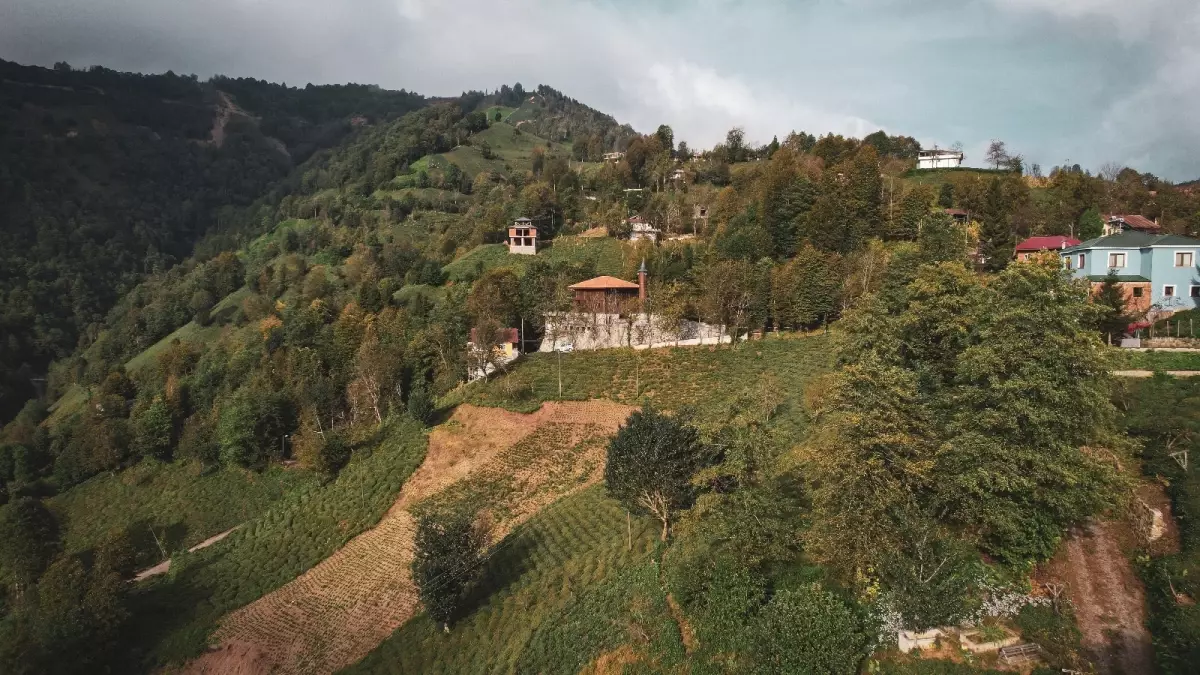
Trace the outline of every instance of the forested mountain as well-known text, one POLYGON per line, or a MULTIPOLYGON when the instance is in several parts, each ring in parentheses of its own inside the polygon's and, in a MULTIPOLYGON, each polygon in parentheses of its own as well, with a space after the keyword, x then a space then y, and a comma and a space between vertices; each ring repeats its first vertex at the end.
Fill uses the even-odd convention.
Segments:
POLYGON ((74 71, 63 63, 51 70, 0 61, 0 285, 0 419, 8 419, 33 392, 29 378, 43 375, 50 360, 70 354, 81 335, 94 334, 108 309, 146 275, 165 272, 191 254, 195 241, 219 226, 232 227, 236 209, 254 201, 316 148, 335 144, 351 130, 351 114, 386 119, 423 105, 419 96, 364 87, 309 87, 301 91, 250 80, 217 79, 203 84, 193 77, 120 73, 102 68, 74 71))
MULTIPOLYGON (((1130 168, 1097 176, 1073 166, 1025 177, 1019 158, 998 170, 913 171, 917 141, 881 131, 861 139, 794 131, 757 147, 738 128, 709 150, 688 149, 666 124, 645 135, 545 85, 529 93, 520 85, 436 100, 360 85, 294 88, 253 80, 2 66, 0 118, 0 324, 8 422, 0 436, 0 668, 15 672, 147 672, 200 655, 227 614, 275 591, 384 518, 436 433, 441 439, 465 435, 449 409, 463 401, 527 412, 550 400, 604 398, 669 410, 641 412, 609 447, 609 499, 581 492, 590 507, 548 515, 582 548, 599 513, 629 538, 578 574, 553 542, 551 571, 509 583, 542 549, 537 512, 555 499, 520 492, 543 479, 571 491, 583 484, 549 463, 561 453, 605 465, 572 431, 539 429, 514 461, 533 462, 420 504, 420 540, 473 558, 490 544, 465 512, 534 519, 501 533, 496 567, 460 608, 433 584, 421 594, 446 626, 488 603, 491 590, 544 584, 521 601, 523 629, 504 654, 520 672, 572 672, 632 639, 649 664, 696 660, 751 672, 769 662, 786 671, 856 672, 889 631, 965 620, 1026 596, 1029 571, 1052 555, 1067 529, 1121 502, 1130 460, 1098 327, 1128 320, 1119 303, 1095 302, 1051 260, 1010 265, 1015 240, 1031 234, 1080 234, 1099 226, 1100 213, 1144 213, 1180 235, 1200 232, 1198 196, 1130 168), (572 310, 571 284, 601 274, 632 279, 642 263, 649 269, 652 312, 667 326, 702 320, 733 336, 729 347, 533 355, 488 381, 467 385, 468 373, 494 367, 495 349, 515 325, 535 350, 547 314, 572 310), (133 570, 159 562, 235 525, 245 525, 215 550, 179 557, 169 576, 128 585, 133 570), (500 241, 518 216, 536 222, 543 243, 537 256, 510 255, 500 241), (634 214, 660 228, 664 242, 626 242, 634 214), (673 645, 680 610, 696 628, 700 646, 673 645), (653 519, 657 543, 635 540, 629 512, 653 519), (29 378, 47 373, 46 396, 32 399, 29 378), (666 475, 666 487, 638 482, 666 475)), ((491 650, 429 649, 444 633, 413 621, 389 641, 409 671, 491 650)), ((1080 667, 1070 613, 1023 613, 1055 649, 1053 666, 1080 667)), ((439 579, 437 551, 424 551, 423 579, 439 579)), ((499 432, 527 422, 497 410, 499 432)), ((490 626, 460 639, 497 641, 490 626)), ((286 641, 315 629, 289 624, 286 641)))

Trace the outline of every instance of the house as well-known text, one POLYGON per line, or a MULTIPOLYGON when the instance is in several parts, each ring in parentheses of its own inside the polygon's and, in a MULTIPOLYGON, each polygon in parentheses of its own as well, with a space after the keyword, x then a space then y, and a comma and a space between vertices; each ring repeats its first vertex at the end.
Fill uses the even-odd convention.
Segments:
POLYGON ((1034 254, 1045 251, 1058 251, 1081 244, 1079 240, 1059 235, 1052 236, 1041 236, 1031 237, 1019 243, 1015 248, 1015 257, 1019 260, 1027 260, 1034 254))
POLYGON ((578 283, 569 287, 574 294, 574 311, 589 313, 620 314, 627 313, 636 300, 645 298, 644 276, 639 272, 639 284, 632 283, 610 276, 601 276, 578 283))
POLYGON ((970 219, 970 215, 968 211, 961 209, 951 208, 947 208, 943 210, 947 215, 951 216, 957 223, 962 224, 968 223, 970 219))
POLYGON ((503 366, 515 360, 520 354, 518 346, 520 338, 518 328, 506 328, 501 330, 497 343, 493 345, 491 355, 483 351, 483 347, 477 346, 478 340, 476 328, 471 328, 468 345, 469 380, 472 381, 483 378, 495 371, 498 365, 503 366))
POLYGON ((1151 220, 1140 215, 1126 215, 1110 214, 1104 218, 1105 223, 1103 232, 1104 236, 1130 230, 1155 234, 1162 232, 1157 220, 1151 220))
POLYGON ((965 158, 964 153, 960 151, 948 150, 943 150, 935 148, 931 150, 923 150, 918 152, 918 169, 956 168, 960 167, 965 158))
POLYGON ((616 163, 622 160, 625 156, 625 152, 610 152, 603 154, 603 162, 609 162, 616 163))
POLYGON ((671 175, 671 179, 676 182, 686 180, 687 174, 684 169, 680 168, 673 171, 671 175))
POLYGON ((1117 277, 1120 287, 1124 290, 1131 309, 1155 314, 1168 313, 1200 306, 1200 270, 1196 267, 1200 254, 1200 240, 1176 235, 1153 234, 1132 229, 1094 239, 1059 251, 1065 267, 1073 272, 1075 278, 1086 278, 1096 290, 1111 273, 1117 277))
POLYGON ((508 244, 510 254, 533 255, 537 254, 538 240, 537 229, 529 218, 522 218, 516 219, 508 231, 508 244))
POLYGON ((644 220, 639 216, 634 216, 626 221, 630 228, 629 241, 647 240, 656 243, 661 233, 660 230, 644 220))

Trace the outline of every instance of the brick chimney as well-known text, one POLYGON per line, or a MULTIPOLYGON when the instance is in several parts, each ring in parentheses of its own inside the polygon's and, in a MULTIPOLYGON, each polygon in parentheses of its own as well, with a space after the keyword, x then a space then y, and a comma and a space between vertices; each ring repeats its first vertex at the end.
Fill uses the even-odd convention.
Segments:
POLYGON ((648 272, 643 258, 638 273, 639 299, 642 303, 645 303, 647 296, 647 282, 648 272))

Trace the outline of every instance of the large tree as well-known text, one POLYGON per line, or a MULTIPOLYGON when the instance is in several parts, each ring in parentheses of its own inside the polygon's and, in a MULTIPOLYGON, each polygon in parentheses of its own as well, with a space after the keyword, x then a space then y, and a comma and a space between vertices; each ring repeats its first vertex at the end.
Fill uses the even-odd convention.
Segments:
POLYGON ((977 545, 995 559, 1018 565, 1048 558, 1065 529, 1117 503, 1123 487, 1117 459, 1126 447, 1116 428, 1108 364, 1091 324, 1096 310, 1084 288, 1053 260, 1013 265, 986 284, 959 263, 926 264, 901 291, 878 296, 848 318, 840 359, 845 364, 815 401, 817 426, 804 454, 810 463, 815 514, 809 550, 849 574, 905 555, 910 562, 894 571, 898 579, 928 578, 930 567, 921 573, 919 560, 955 559, 955 547, 937 544, 943 532, 977 545))
POLYGON ((691 481, 696 472, 711 462, 711 452, 700 440, 698 431, 689 425, 647 407, 632 414, 609 444, 605 474, 607 491, 632 511, 653 516, 662 523, 661 538, 665 542, 676 513, 691 506, 698 490, 691 481))
POLYGON ((457 617, 463 601, 478 579, 487 545, 487 535, 470 518, 460 514, 427 514, 418 520, 414 555, 411 565, 412 576, 419 590, 419 594, 428 614, 448 632, 450 623, 457 617))
POLYGON ((994 177, 987 189, 980 233, 980 253, 984 260, 984 267, 989 271, 996 272, 1004 269, 1011 260, 1015 246, 1014 236, 1009 219, 1007 204, 1000 180, 994 177))

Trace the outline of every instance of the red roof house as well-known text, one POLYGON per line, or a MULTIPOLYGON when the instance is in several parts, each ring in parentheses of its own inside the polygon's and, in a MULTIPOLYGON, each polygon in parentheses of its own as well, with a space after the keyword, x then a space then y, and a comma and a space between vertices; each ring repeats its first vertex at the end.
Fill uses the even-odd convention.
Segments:
POLYGON ((1161 227, 1157 221, 1149 219, 1141 215, 1132 215, 1111 214, 1105 217, 1105 235, 1113 234, 1125 230, 1131 230, 1155 234, 1159 233, 1161 227))
POLYGON ((1060 250, 1081 244, 1080 240, 1060 235, 1042 236, 1031 237, 1019 243, 1015 249, 1015 256, 1020 260, 1025 260, 1034 254, 1043 251, 1060 250))

